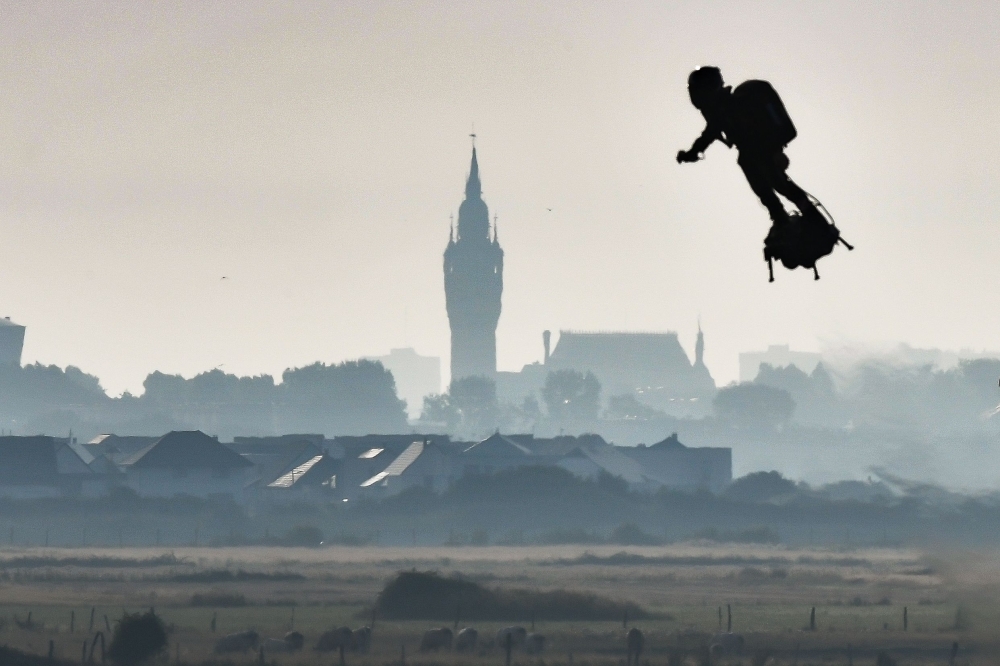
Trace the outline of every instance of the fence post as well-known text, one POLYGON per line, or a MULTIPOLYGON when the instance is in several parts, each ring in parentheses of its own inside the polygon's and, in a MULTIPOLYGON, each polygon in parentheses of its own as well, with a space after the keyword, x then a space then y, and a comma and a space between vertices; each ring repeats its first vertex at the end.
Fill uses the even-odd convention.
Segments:
POLYGON ((908 631, 908 609, 905 605, 904 607, 903 614, 903 626, 904 632, 908 631))
POLYGON ((505 666, 510 666, 511 661, 512 643, 512 632, 506 632, 504 641, 505 647, 505 666))
POLYGON ((71 610, 70 629, 70 634, 75 633, 75 610, 71 610))
POLYGON ((92 607, 90 615, 89 625, 88 630, 88 634, 93 633, 94 622, 96 607, 92 607))
POLYGON ((731 605, 727 603, 727 633, 732 633, 732 618, 731 605))

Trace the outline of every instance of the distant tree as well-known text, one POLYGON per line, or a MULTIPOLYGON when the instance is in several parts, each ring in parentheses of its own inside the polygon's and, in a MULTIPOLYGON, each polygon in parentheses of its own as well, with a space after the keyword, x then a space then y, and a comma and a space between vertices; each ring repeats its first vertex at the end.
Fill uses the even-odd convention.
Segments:
POLYGON ((777 497, 794 493, 797 487, 793 481, 785 478, 777 471, 766 472, 762 471, 752 473, 734 480, 724 491, 724 495, 729 498, 742 501, 761 502, 767 501, 777 497))
POLYGON ((447 432, 455 432, 462 420, 458 410, 452 403, 449 394, 430 394, 423 398, 423 406, 420 421, 429 426, 442 424, 447 432))
POLYGON ((113 663, 123 666, 136 666, 151 659, 165 650, 167 646, 167 634, 163 621, 150 610, 144 613, 124 614, 117 624, 109 646, 107 655, 113 663))
POLYGON ((795 410, 795 404, 788 391, 760 384, 750 383, 742 383, 729 386, 719 390, 713 401, 713 408, 717 417, 722 421, 740 428, 769 430, 779 427, 788 422, 795 410))
POLYGON ((332 365, 319 363, 285 371, 282 376, 279 408, 281 427, 286 432, 312 432, 330 435, 357 435, 377 432, 390 433, 404 432, 407 428, 405 401, 398 399, 393 375, 379 362, 361 360, 332 365))
POLYGON ((807 374, 793 364, 783 367, 775 367, 768 364, 761 365, 754 384, 763 385, 787 391, 795 402, 795 419, 801 422, 829 425, 842 425, 847 419, 843 414, 842 406, 831 376, 821 362, 814 369, 811 374, 807 374))
POLYGON ((600 407, 601 384, 590 370, 585 374, 575 370, 559 370, 548 373, 542 391, 542 395, 550 417, 558 422, 566 424, 579 423, 590 423, 597 419, 600 407))
POLYGON ((608 406, 605 411, 605 418, 614 420, 643 421, 666 417, 666 413, 641 402, 632 394, 624 394, 616 396, 611 396, 608 400, 608 406))
POLYGON ((482 435, 500 426, 500 408, 497 396, 495 383, 490 379, 485 377, 473 376, 459 379, 452 381, 449 390, 449 403, 457 412, 461 423, 460 428, 465 434, 482 435))

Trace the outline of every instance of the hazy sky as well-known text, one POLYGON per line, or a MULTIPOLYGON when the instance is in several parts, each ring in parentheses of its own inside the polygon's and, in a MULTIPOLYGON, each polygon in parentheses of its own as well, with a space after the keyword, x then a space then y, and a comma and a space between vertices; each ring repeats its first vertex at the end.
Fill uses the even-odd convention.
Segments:
POLYGON ((99 376, 111 393, 137 389, 152 369, 189 375, 218 366, 239 374, 272 373, 318 360, 333 362, 405 346, 447 358, 449 340, 441 265, 450 218, 461 202, 474 124, 485 195, 506 253, 504 298, 498 334, 500 369, 515 369, 540 357, 542 329, 676 330, 691 354, 698 315, 706 332, 708 365, 721 384, 737 378, 737 352, 781 342, 809 351, 848 342, 900 341, 919 346, 995 348, 1000 324, 996 226, 1000 153, 1000 3, 494 2, 162 2, 0 2, 0 313, 28 327, 24 360, 76 365, 99 376), (823 280, 781 269, 770 285, 760 251, 769 221, 738 171, 735 152, 715 145, 701 164, 678 166, 672 156, 696 137, 703 123, 686 98, 685 77, 694 66, 717 63, 733 84, 750 77, 769 78, 780 92, 800 132, 789 151, 793 178, 824 201, 856 252, 837 251, 819 264, 823 280))

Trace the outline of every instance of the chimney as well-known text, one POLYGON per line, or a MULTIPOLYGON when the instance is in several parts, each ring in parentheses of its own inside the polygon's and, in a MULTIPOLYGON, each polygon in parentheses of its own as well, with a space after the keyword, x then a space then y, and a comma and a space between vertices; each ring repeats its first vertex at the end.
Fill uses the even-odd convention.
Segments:
POLYGON ((548 330, 543 331, 544 357, 544 364, 547 364, 550 356, 550 348, 551 332, 548 330))

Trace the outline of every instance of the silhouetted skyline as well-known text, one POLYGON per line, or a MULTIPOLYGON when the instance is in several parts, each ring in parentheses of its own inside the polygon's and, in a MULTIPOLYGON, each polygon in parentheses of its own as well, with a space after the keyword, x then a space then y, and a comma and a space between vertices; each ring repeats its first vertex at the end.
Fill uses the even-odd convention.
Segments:
POLYGON ((442 237, 468 164, 468 133, 474 127, 489 164, 485 195, 498 219, 507 256, 503 315, 497 329, 498 367, 509 371, 542 357, 537 338, 543 329, 675 331, 690 356, 699 313, 712 338, 704 360, 721 386, 737 376, 739 352, 783 343, 813 351, 846 343, 904 342, 919 347, 988 349, 1000 324, 1000 292, 990 288, 997 247, 994 120, 998 114, 1000 9, 993 3, 804 5, 788 2, 637 3, 620 6, 549 3, 406 4, 258 2, 111 7, 68 1, 2 4, 0 71, 7 99, 0 120, 0 241, 8 252, 0 270, 0 314, 28 327, 23 360, 77 366, 100 377, 111 392, 137 391, 151 370, 190 376, 214 366, 239 375, 272 374, 320 360, 328 364, 408 346, 448 362, 449 331, 440 271, 442 237), (701 64, 718 64, 732 81, 766 77, 779 91, 801 135, 788 150, 796 177, 817 191, 860 250, 824 258, 824 280, 815 283, 801 270, 770 286, 760 279, 758 247, 767 224, 727 150, 693 170, 677 168, 673 155, 702 128, 685 95, 686 74, 701 64))

